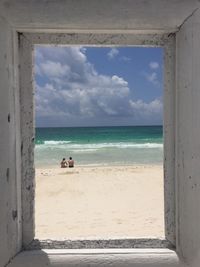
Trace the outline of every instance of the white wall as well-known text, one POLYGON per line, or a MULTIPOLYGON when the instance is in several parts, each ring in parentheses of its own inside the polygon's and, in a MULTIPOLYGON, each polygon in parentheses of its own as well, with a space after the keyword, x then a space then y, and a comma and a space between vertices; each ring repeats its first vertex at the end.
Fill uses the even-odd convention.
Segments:
MULTIPOLYGON (((177 78, 176 97, 177 110, 176 145, 176 152, 177 204, 176 208, 177 222, 177 250, 179 254, 190 267, 200 267, 200 261, 200 11, 196 10, 192 16, 193 8, 176 21, 176 17, 180 12, 176 7, 172 13, 164 11, 170 2, 179 3, 184 2, 187 7, 193 2, 195 8, 198 1, 180 1, 155 1, 165 3, 158 13, 156 9, 147 6, 145 16, 141 20, 140 29, 148 28, 154 30, 163 28, 168 31, 171 26, 174 32, 182 21, 186 19, 177 34, 177 49, 176 53, 177 65, 176 74, 177 78), (155 14, 160 14, 158 19, 148 25, 148 10, 154 10, 149 18, 153 19, 155 14), (175 20, 170 20, 166 14, 172 14, 175 20)), ((21 246, 21 212, 18 208, 20 204, 20 144, 20 132, 18 88, 14 78, 17 77, 17 55, 15 35, 6 21, 0 17, 0 267, 4 266, 19 250, 21 246), (10 122, 7 120, 10 113, 10 122)), ((27 30, 40 28, 44 31, 48 28, 50 15, 54 13, 54 3, 58 9, 56 1, 6 1, 0 1, 0 13, 9 19, 14 26, 15 22, 27 30), (50 3, 48 9, 45 14, 45 3, 50 3), (42 11, 32 13, 32 9, 42 11), (37 24, 38 15, 41 22, 37 24)), ((106 29, 118 29, 123 22, 123 29, 137 29, 137 21, 140 17, 141 12, 134 8, 134 3, 138 7, 140 1, 127 1, 127 7, 121 18, 107 16, 106 24, 100 24, 100 28, 104 25, 106 29), (136 10, 134 14, 139 16, 134 20, 130 20, 133 16, 132 10, 136 10), (127 21, 122 19, 128 14, 127 21), (118 24, 114 26, 116 20, 118 24)), ((53 20, 52 28, 58 26, 57 21, 60 13, 66 25, 81 29, 81 23, 85 20, 84 29, 97 25, 98 19, 92 26, 90 16, 87 21, 84 11, 79 17, 80 6, 76 6, 75 17, 69 14, 73 14, 68 10, 62 11, 60 7, 53 20), (66 14, 70 16, 71 25, 68 24, 69 18, 66 14)), ((106 262, 104 257, 99 263, 102 267, 102 262, 110 264, 119 262, 119 266, 133 266, 134 257, 127 261, 115 255, 106 262)), ((62 253, 50 261, 51 266, 65 266, 66 256, 61 265, 62 253)), ((95 256, 87 255, 89 261, 85 261, 88 265, 99 266, 95 261, 95 256)), ((23 254, 15 259, 20 267, 23 260, 23 254)), ((75 254, 73 265, 77 266, 79 260, 75 254)), ((31 267, 32 255, 27 253, 28 261, 31 267)), ((140 262, 137 266, 148 266, 148 260, 145 264, 140 262)), ((120 12, 120 7, 124 2, 119 0, 120 4, 116 12, 120 12)), ((89 10, 99 12, 91 5, 89 10)), ((103 10, 97 17, 101 17, 103 22, 103 10)), ((36 253, 36 263, 41 261, 36 253)), ((144 10, 147 1, 142 1, 144 10)), ((45 259, 49 259, 49 255, 46 251, 45 259)), ((74 6, 70 4, 72 11, 74 6)), ((94 22, 96 16, 92 16, 94 22)))
POLYGON ((74 30, 84 29, 120 31, 127 30, 148 30, 156 32, 161 31, 170 32, 178 29, 186 17, 192 13, 199 5, 199 0, 175 0, 171 1, 167 0, 87 0, 61 0, 57 1, 53 0, 44 1, 38 0, 0 0, 0 12, 4 16, 14 25, 19 29, 29 31, 29 29, 37 31, 39 28, 42 32, 45 29, 50 31, 65 30, 67 29, 74 30))
POLYGON ((14 91, 16 87, 13 81, 14 75, 16 75, 16 69, 14 72, 14 56, 12 43, 13 37, 12 32, 5 20, 0 17, 0 266, 4 266, 12 256, 14 256, 20 247, 20 235, 18 235, 19 231, 17 222, 20 220, 20 212, 17 207, 18 203, 16 195, 17 178, 18 176, 16 168, 16 142, 15 119, 15 100, 14 91))
POLYGON ((177 147, 177 174, 178 182, 177 186, 178 190, 178 205, 177 209, 178 231, 178 240, 177 240, 179 252, 190 264, 190 266, 200 266, 200 12, 198 9, 182 26, 177 35, 177 121, 178 119, 177 136, 178 140, 177 147))

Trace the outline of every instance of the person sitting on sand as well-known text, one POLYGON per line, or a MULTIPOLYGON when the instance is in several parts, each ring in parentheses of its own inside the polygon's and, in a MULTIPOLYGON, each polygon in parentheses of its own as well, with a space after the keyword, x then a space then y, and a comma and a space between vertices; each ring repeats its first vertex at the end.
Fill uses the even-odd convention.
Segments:
POLYGON ((74 167, 74 159, 73 161, 72 157, 69 157, 68 163, 69 167, 70 168, 74 167))
POLYGON ((67 166, 68 165, 66 160, 64 159, 66 158, 63 158, 60 164, 61 166, 61 168, 66 168, 67 166))

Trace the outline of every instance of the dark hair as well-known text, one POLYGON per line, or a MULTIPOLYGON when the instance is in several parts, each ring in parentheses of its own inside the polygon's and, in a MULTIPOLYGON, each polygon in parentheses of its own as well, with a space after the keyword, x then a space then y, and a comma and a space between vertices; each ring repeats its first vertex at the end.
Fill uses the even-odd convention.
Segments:
POLYGON ((65 160, 65 158, 62 159, 65 160))
POLYGON ((72 160, 72 157, 69 157, 70 160, 72 160))

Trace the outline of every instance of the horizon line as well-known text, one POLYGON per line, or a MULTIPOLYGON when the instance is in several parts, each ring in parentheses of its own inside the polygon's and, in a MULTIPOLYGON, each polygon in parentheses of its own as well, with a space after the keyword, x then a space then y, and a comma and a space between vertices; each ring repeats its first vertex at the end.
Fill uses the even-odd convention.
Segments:
POLYGON ((95 127, 97 128, 100 127, 99 128, 103 127, 101 128, 106 127, 159 127, 157 126, 161 127, 160 126, 164 127, 163 126, 162 124, 157 124, 159 125, 114 125, 110 126, 106 125, 101 126, 37 126, 34 128, 91 128, 95 127))

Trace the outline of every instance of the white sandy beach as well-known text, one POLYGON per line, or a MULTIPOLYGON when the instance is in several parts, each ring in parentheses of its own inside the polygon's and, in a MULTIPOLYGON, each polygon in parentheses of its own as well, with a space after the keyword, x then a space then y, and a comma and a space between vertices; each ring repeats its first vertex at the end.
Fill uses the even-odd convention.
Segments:
POLYGON ((161 165, 152 166, 148 165, 140 165, 136 166, 123 166, 119 167, 115 166, 106 167, 76 166, 73 168, 60 169, 62 168, 42 168, 36 170, 36 233, 36 238, 78 239, 82 238, 86 239, 91 238, 113 238, 164 237, 164 214, 163 169, 161 165))

